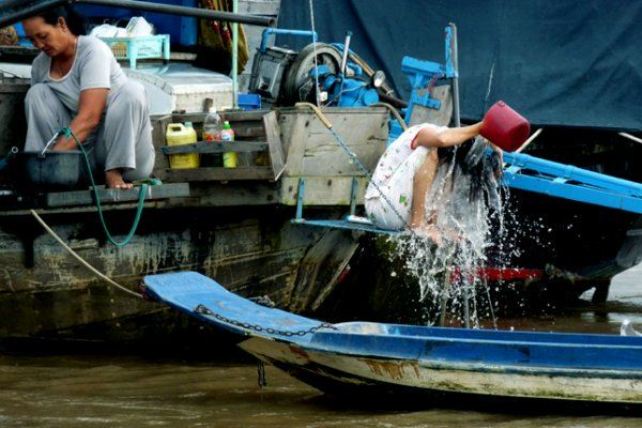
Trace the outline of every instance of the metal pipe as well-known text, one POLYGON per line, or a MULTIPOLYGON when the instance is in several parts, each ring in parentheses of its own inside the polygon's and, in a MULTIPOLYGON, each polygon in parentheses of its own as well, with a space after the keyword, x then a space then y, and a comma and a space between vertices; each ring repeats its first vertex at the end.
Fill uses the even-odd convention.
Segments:
MULTIPOLYGON (((249 25, 266 26, 272 26, 276 23, 274 18, 253 15, 216 11, 191 7, 162 4, 136 0, 47 0, 0 18, 0 28, 5 27, 42 11, 65 4, 82 3, 127 8, 160 13, 194 17, 222 21, 235 22, 249 25)), ((25 5, 33 2, 27 1, 21 2, 17 1, 11 4, 15 10, 15 5, 25 5)), ((2 6, 0 12, 10 8, 2 6)))
POLYGON ((3 1, 0 5, 0 13, 4 14, 5 12, 9 10, 14 9, 17 7, 22 7, 35 3, 34 0, 5 0, 7 1, 3 1))
POLYGON ((351 40, 352 32, 348 31, 345 38, 344 47, 342 57, 340 68, 340 72, 345 76, 346 70, 349 51, 349 48, 351 40))
POLYGON ((458 66, 458 54, 457 31, 457 26, 453 23, 449 23, 452 32, 451 49, 451 54, 453 66, 455 71, 455 75, 452 79, 453 105, 453 109, 454 123, 457 127, 461 126, 460 111, 459 89, 458 80, 459 71, 458 66))
POLYGON ((620 132, 617 134, 632 141, 642 144, 642 139, 640 139, 640 138, 625 132, 620 132))
MULTIPOLYGON (((239 42, 238 27, 238 23, 232 23, 232 38, 233 42, 232 51, 232 69, 233 91, 233 107, 236 108, 238 107, 238 46, 239 42)), ((233 0, 233 13, 237 15, 239 6, 238 0, 233 0)))
POLYGON ((149 2, 136 0, 69 0, 73 3, 84 3, 128 8, 161 13, 203 18, 221 21, 234 22, 251 25, 264 26, 272 26, 276 23, 274 18, 252 15, 227 12, 217 11, 192 7, 163 4, 149 2))
MULTIPOLYGON (((450 47, 452 64, 455 72, 452 81, 453 109, 454 126, 461 127, 459 91, 458 78, 459 73, 458 64, 458 54, 457 31, 457 26, 453 23, 448 23, 452 33, 451 36, 451 45, 450 47)), ((465 327, 470 329, 470 291, 467 285, 463 287, 464 319, 465 327)))
MULTIPOLYGON (((4 15, 0 19, 0 28, 3 28, 51 8, 59 6, 68 2, 68 0, 47 0, 9 14, 4 14, 5 8, 0 8, 0 12, 4 15)), ((26 1, 25 4, 33 2, 26 1)))

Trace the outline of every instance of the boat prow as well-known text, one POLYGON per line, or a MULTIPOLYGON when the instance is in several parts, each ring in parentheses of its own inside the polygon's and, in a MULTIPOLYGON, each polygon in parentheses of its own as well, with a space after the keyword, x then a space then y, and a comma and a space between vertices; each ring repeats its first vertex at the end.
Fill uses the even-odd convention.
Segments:
POLYGON ((369 393, 389 392, 466 395, 495 399, 535 399, 627 404, 642 404, 642 337, 628 336, 458 329, 364 322, 351 322, 332 325, 277 309, 260 305, 229 292, 214 280, 193 272, 183 272, 145 277, 145 285, 150 295, 204 322, 246 337, 239 344, 243 349, 261 359, 326 392, 343 393, 357 389, 369 393))

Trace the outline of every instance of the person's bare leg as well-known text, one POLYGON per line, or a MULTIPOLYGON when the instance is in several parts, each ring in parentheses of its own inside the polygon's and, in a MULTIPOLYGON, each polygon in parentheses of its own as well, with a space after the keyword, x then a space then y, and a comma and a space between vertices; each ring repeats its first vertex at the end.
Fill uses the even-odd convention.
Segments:
POLYGON ((410 226, 412 229, 425 228, 427 225, 425 214, 425 203, 427 191, 432 185, 437 171, 438 163, 437 149, 434 149, 429 151, 424 162, 415 173, 413 184, 413 198, 411 208, 411 217, 410 226))
POLYGON ((113 169, 105 172, 105 182, 107 188, 122 189, 130 189, 133 187, 132 183, 126 183, 123 178, 121 169, 113 169))

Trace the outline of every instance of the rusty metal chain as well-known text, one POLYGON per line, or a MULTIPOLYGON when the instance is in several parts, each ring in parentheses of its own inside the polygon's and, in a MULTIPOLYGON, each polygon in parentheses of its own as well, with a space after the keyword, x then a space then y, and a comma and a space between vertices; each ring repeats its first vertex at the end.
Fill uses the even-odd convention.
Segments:
POLYGON ((306 329, 293 331, 274 329, 270 327, 264 327, 258 324, 252 324, 231 319, 214 312, 202 304, 195 307, 194 312, 203 315, 212 317, 224 323, 245 329, 254 331, 260 333, 264 332, 268 334, 289 337, 297 336, 302 337, 309 334, 313 334, 322 329, 339 330, 333 324, 327 323, 321 323, 318 325, 306 329))

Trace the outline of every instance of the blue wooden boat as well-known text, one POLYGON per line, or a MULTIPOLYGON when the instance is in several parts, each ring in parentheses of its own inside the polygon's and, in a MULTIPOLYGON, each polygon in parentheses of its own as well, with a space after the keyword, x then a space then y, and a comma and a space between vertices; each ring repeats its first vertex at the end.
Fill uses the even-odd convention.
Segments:
POLYGON ((149 295, 203 322, 240 335, 239 346, 264 362, 272 364, 320 390, 332 393, 351 393, 358 389, 360 393, 426 393, 433 396, 458 395, 497 399, 536 399, 627 404, 642 404, 642 337, 608 335, 549 333, 443 328, 363 322, 329 324, 258 304, 229 292, 215 281, 193 271, 146 276, 144 282, 149 295))

